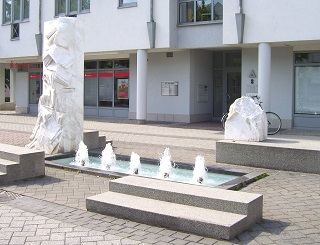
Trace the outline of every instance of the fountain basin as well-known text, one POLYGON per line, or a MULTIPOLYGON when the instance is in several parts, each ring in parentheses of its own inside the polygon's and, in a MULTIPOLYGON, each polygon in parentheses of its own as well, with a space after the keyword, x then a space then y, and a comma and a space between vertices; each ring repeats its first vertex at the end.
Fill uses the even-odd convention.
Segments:
MULTIPOLYGON (((99 167, 100 163, 100 155, 96 153, 90 153, 89 159, 90 163, 86 166, 79 166, 71 164, 73 163, 75 154, 71 153, 69 154, 62 154, 51 156, 46 158, 46 165, 53 167, 68 169, 98 176, 101 176, 113 178, 118 178, 130 175, 130 156, 117 155, 117 163, 108 170, 104 170, 99 167)), ((208 171, 206 180, 201 185, 226 189, 230 189, 234 190, 255 180, 264 174, 263 172, 244 172, 237 170, 227 169, 221 168, 207 167, 208 171)), ((173 168, 169 179, 165 180, 198 185, 200 184, 192 182, 193 165, 182 163, 175 163, 175 168, 173 168)), ((141 167, 139 171, 139 176, 158 179, 157 174, 159 170, 159 163, 156 159, 141 158, 141 167)))

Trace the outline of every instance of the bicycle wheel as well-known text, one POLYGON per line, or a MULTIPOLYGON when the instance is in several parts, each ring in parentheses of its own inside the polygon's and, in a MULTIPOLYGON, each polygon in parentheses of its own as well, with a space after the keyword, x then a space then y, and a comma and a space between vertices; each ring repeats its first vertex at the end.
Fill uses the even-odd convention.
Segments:
POLYGON ((221 121, 223 129, 225 129, 225 125, 228 115, 228 113, 225 113, 222 117, 221 121))
POLYGON ((276 113, 272 112, 266 112, 268 124, 268 135, 273 135, 279 132, 280 128, 281 130, 282 123, 280 118, 276 113))

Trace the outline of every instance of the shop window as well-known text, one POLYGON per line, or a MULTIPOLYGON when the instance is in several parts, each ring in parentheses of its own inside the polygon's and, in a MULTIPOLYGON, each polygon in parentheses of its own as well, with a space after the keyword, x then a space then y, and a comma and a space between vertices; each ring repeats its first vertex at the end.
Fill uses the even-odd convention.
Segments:
POLYGON ((30 0, 3 0, 3 23, 5 24, 16 23, 24 21, 28 19, 29 19, 30 4, 30 0))
POLYGON ((85 75, 84 73, 85 81, 84 94, 85 106, 102 107, 107 107, 111 108, 115 107, 128 108, 129 106, 129 60, 123 59, 119 60, 111 60, 89 61, 85 61, 85 75))
POLYGON ((90 69, 97 69, 97 61, 87 61, 85 62, 84 63, 84 68, 85 70, 90 69))
POLYGON ((119 0, 119 7, 132 7, 137 6, 137 0, 119 0))
POLYGON ((98 87, 97 76, 96 72, 85 72, 84 79, 84 105, 87 106, 97 106, 97 97, 98 87))
POLYGON ((29 104, 38 104, 39 100, 40 97, 42 93, 42 89, 41 74, 39 73, 30 73, 29 76, 29 104))
POLYGON ((113 67, 113 62, 112 60, 108 60, 106 61, 99 61, 99 69, 112 69, 113 67))
POLYGON ((119 71, 115 71, 114 76, 115 76, 114 83, 114 106, 117 107, 121 107, 128 108, 129 106, 129 71, 126 71, 123 70, 119 71))
POLYGON ((320 68, 320 52, 315 52, 313 53, 299 53, 295 54, 295 114, 299 114, 318 115, 320 114, 320 68))
POLYGON ((215 22, 218 21, 222 21, 223 17, 223 0, 179 0, 179 22, 180 24, 184 23, 205 22, 211 21, 215 22))
POLYGON ((86 13, 90 11, 90 0, 56 0, 55 5, 55 15, 58 16, 74 16, 80 13, 86 13))
POLYGON ((113 105, 113 72, 111 71, 100 71, 98 77, 99 75, 99 107, 112 107, 113 105))

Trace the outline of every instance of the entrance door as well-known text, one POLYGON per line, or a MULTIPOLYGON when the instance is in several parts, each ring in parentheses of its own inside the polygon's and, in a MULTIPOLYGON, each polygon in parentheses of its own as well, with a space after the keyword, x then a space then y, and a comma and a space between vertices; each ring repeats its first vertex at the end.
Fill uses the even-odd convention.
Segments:
POLYGON ((214 95, 213 104, 213 120, 217 121, 221 119, 222 115, 226 112, 228 112, 230 106, 236 99, 241 97, 241 52, 225 52, 223 53, 214 53, 214 60, 213 83, 213 97, 214 95))
POLYGON ((226 91, 227 89, 226 98, 226 106, 225 111, 228 111, 230 106, 237 98, 241 97, 241 72, 227 72, 227 86, 226 91))

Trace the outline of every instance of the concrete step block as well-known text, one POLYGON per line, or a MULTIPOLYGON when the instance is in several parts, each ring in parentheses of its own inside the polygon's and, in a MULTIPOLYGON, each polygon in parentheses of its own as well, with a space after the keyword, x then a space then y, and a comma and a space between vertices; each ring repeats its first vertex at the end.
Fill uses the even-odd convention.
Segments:
POLYGON ((18 164, 10 166, 10 168, 13 171, 8 172, 8 181, 13 181, 22 179, 26 179, 35 177, 44 176, 45 174, 45 152, 31 149, 25 147, 21 147, 4 144, 0 144, 0 159, 3 159, 14 162, 17 162, 18 164))
POLYGON ((19 163, 12 161, 4 159, 0 159, 0 172, 6 173, 10 172, 14 173, 16 168, 18 167, 19 163))
POLYGON ((83 133, 83 141, 85 145, 86 145, 89 150, 99 148, 99 131, 93 130, 85 130, 83 133))
POLYGON ((7 180, 7 174, 3 172, 0 172, 0 184, 2 182, 6 182, 7 180))
POLYGON ((187 184, 157 179, 148 178, 137 176, 127 176, 109 182, 109 191, 132 195, 169 202, 179 203, 180 204, 220 211, 246 215, 248 216, 248 221, 251 225, 262 219, 263 207, 263 196, 259 194, 235 191, 196 185, 187 184))
POLYGON ((99 142, 98 145, 100 146, 97 148, 105 148, 106 144, 106 136, 99 136, 99 140, 98 138, 99 142))
POLYGON ((258 142, 241 141, 223 140, 216 142, 216 162, 223 163, 261 168, 274 169, 279 170, 301 172, 320 174, 320 149, 308 149, 296 146, 296 142, 294 141, 287 140, 286 143, 291 143, 290 147, 282 144, 283 140, 279 139, 267 139, 266 141, 258 142))
POLYGON ((231 239, 248 228, 245 215, 224 212, 185 205, 151 199, 119 193, 109 191, 86 199, 87 210, 102 214, 109 215, 134 221, 147 224, 162 226, 173 229, 209 237, 225 239, 231 239))

